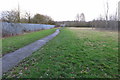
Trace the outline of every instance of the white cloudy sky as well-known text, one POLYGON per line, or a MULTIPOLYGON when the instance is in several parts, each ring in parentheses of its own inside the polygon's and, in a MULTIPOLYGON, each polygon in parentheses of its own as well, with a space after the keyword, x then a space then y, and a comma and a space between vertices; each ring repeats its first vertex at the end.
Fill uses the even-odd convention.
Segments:
MULTIPOLYGON (((1 0, 0 3, 0 12, 2 11, 14 9, 18 9, 17 8, 19 2, 21 12, 29 11, 33 16, 35 13, 39 13, 44 14, 50 16, 56 21, 62 21, 71 20, 75 20, 75 17, 77 13, 82 13, 82 11, 85 15, 87 21, 93 20, 93 19, 98 17, 100 14, 104 15, 104 5, 106 2, 106 0, 1 0)), ((112 14, 115 12, 118 1, 120 1, 120 0, 108 0, 109 4, 109 9, 110 7, 109 13, 112 14)))

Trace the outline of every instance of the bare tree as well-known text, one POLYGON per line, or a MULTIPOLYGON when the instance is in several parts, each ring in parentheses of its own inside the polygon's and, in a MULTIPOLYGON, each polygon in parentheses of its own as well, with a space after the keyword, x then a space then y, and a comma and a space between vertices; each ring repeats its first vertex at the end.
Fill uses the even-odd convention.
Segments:
POLYGON ((18 14, 19 16, 18 11, 12 10, 10 11, 3 11, 2 14, 2 21, 13 22, 18 22, 19 20, 18 14))
POLYGON ((102 21, 106 19, 101 15, 96 19, 102 21))
POLYGON ((104 3, 105 16, 106 24, 106 30, 108 27, 108 19, 109 7, 108 0, 105 5, 104 3))
POLYGON ((118 6, 116 6, 116 10, 115 13, 109 16, 109 20, 116 21, 118 21, 118 14, 119 16, 118 11, 118 6))
POLYGON ((26 19, 27 18, 29 24, 31 21, 31 16, 30 12, 26 12, 25 15, 26 19))
POLYGON ((17 15, 17 22, 20 22, 20 7, 18 2, 18 6, 17 15))
POLYGON ((80 15, 78 13, 76 16, 76 21, 80 21, 80 15))
POLYGON ((115 17, 115 21, 118 21, 118 7, 116 7, 115 17))
POLYGON ((81 13, 80 17, 80 21, 85 21, 85 17, 84 13, 81 13))
POLYGON ((118 3, 118 19, 120 22, 120 0, 118 3))
POLYGON ((20 12, 19 3, 18 6, 18 10, 5 11, 2 12, 2 21, 13 22, 20 22, 20 12))
POLYGON ((118 19, 117 18, 117 14, 113 15, 110 15, 109 18, 110 21, 117 21, 118 19))

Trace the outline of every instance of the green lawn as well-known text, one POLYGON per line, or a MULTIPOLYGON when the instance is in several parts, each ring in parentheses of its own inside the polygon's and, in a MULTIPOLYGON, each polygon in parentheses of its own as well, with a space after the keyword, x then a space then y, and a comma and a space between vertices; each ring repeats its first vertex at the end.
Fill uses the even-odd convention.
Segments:
POLYGON ((104 32, 87 30, 83 30, 79 29, 80 30, 74 29, 70 29, 66 28, 61 30, 61 33, 52 40, 49 42, 39 50, 34 53, 29 57, 23 60, 18 66, 14 68, 10 71, 8 73, 4 74, 3 78, 9 78, 13 77, 22 78, 115 78, 119 76, 118 73, 118 36, 116 32, 104 32))
POLYGON ((2 39, 0 37, 0 57, 2 57, 2 39))
POLYGON ((25 35, 16 36, 5 38, 2 39, 2 54, 5 55, 7 53, 12 52, 20 48, 24 47, 24 46, 29 44, 44 37, 53 33, 56 29, 47 29, 49 30, 45 30, 34 32, 23 34, 25 35))

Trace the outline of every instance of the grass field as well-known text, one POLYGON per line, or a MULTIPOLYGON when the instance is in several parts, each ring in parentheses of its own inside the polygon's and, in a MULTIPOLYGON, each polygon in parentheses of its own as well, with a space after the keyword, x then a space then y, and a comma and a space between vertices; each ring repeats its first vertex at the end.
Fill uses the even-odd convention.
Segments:
POLYGON ((60 34, 44 46, 39 50, 34 53, 29 57, 25 59, 16 67, 7 73, 3 75, 3 78, 9 78, 13 77, 22 78, 115 78, 119 77, 118 72, 118 33, 114 32, 100 31, 94 31, 87 29, 79 29, 69 28, 71 29, 66 28, 61 30, 60 34))
POLYGON ((49 30, 45 30, 34 32, 23 34, 25 35, 16 36, 5 38, 2 39, 2 54, 5 55, 5 54, 16 50, 25 46, 26 45, 30 44, 31 43, 44 37, 51 34, 56 30, 54 29, 47 29, 49 30))

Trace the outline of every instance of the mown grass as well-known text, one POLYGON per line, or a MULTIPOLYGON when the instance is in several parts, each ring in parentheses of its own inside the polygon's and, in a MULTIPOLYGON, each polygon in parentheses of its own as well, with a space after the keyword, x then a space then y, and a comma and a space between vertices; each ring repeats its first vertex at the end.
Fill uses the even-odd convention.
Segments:
POLYGON ((5 55, 7 53, 12 52, 27 45, 31 43, 44 37, 51 34, 56 30, 54 29, 47 29, 49 30, 44 30, 30 33, 23 34, 25 35, 16 36, 5 38, 2 39, 2 54, 5 55))
POLYGON ((2 57, 2 39, 0 37, 0 57, 2 57))
POLYGON ((63 29, 59 35, 52 40, 46 45, 29 57, 23 60, 19 65, 3 75, 3 78, 9 78, 13 77, 22 78, 117 78, 119 77, 118 70, 118 46, 117 33, 105 32, 94 31, 84 30, 64 29, 63 29))

